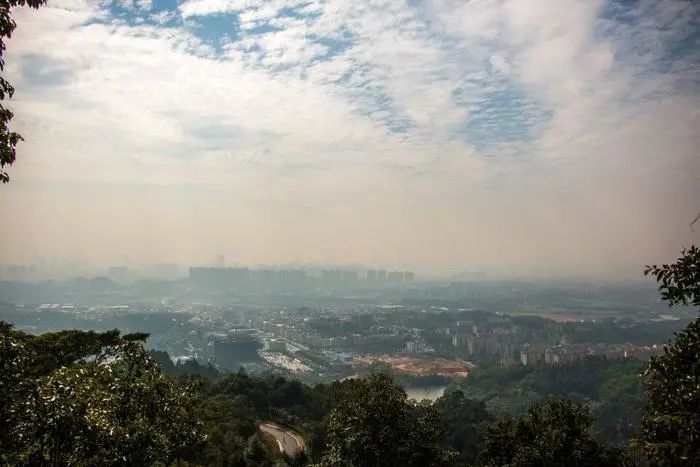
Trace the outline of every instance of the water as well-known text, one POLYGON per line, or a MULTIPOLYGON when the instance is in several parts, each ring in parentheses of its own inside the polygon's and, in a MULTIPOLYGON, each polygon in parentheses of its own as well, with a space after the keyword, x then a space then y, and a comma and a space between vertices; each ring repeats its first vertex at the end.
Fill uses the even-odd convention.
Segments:
POLYGON ((444 385, 437 386, 407 386, 404 388, 407 394, 409 399, 414 399, 419 401, 427 399, 427 400, 434 401, 443 395, 445 390, 448 387, 444 385))

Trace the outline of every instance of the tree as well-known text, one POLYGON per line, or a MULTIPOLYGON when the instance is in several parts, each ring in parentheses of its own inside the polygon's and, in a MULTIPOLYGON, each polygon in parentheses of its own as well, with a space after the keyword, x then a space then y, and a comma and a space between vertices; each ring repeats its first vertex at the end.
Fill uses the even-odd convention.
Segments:
POLYGON ((679 304, 683 305, 700 306, 700 249, 694 245, 689 248, 682 250, 681 256, 672 264, 645 266, 644 275, 651 275, 657 280, 662 299, 666 300, 670 306, 679 304))
POLYGON ((540 466, 544 467, 567 466, 576 467, 591 466, 623 466, 631 463, 619 449, 606 447, 593 440, 588 431, 592 422, 589 408, 562 398, 549 398, 545 403, 531 405, 523 417, 516 419, 506 416, 488 426, 485 435, 485 446, 479 457, 479 464, 483 466, 540 466))
POLYGON ((0 321, 0 427, 4 427, 0 431, 0 464, 4 464, 6 453, 15 451, 21 443, 14 435, 11 429, 19 423, 19 401, 25 400, 31 388, 27 376, 30 357, 25 345, 13 336, 12 326, 0 321))
POLYGON ((15 331, 4 323, 0 323, 0 368, 8 370, 9 379, 3 377, 0 391, 2 434, 0 438, 0 463, 39 465, 148 465, 173 462, 179 459, 196 458, 205 439, 202 426, 195 416, 198 403, 193 387, 177 387, 164 375, 159 366, 145 351, 142 343, 143 335, 120 336, 116 333, 84 333, 80 331, 66 331, 45 336, 32 336, 15 331), (107 343, 104 348, 93 345, 99 341, 107 343), (46 359, 48 354, 57 360, 46 359))
POLYGON ((674 343, 665 347, 663 355, 651 358, 643 377, 648 396, 648 404, 643 413, 639 445, 646 453, 648 457, 661 465, 700 465, 700 317, 678 334, 674 343))
POLYGON ((327 437, 327 449, 321 461, 321 465, 335 466, 350 465, 357 467, 382 466, 428 466, 449 465, 455 454, 443 446, 444 437, 440 427, 439 414, 435 407, 429 404, 416 404, 408 400, 405 392, 394 384, 390 376, 380 374, 371 376, 363 380, 353 381, 330 414, 327 437))
POLYGON ((493 419, 487 411, 484 401, 465 398, 463 391, 457 390, 444 395, 436 401, 436 407, 440 414, 442 427, 447 439, 448 445, 458 453, 457 461, 461 464, 472 465, 476 459, 481 441, 482 426, 493 419))
MULTIPOLYGON (((675 341, 666 346, 662 355, 651 358, 642 376, 648 395, 648 403, 643 413, 640 436, 637 445, 655 462, 661 465, 700 465, 700 318, 696 318, 685 330, 677 334, 675 341)), ((645 273, 650 273, 657 279, 662 298, 672 306, 678 304, 700 306, 700 250, 694 246, 687 250, 683 250, 681 257, 674 264, 648 267, 645 273)))
MULTIPOLYGON (((22 139, 21 135, 13 131, 9 128, 9 124, 14 115, 10 110, 0 103, 0 180, 4 183, 9 182, 9 175, 2 169, 6 166, 12 165, 16 157, 16 146, 22 139)), ((46 0, 0 0, 0 71, 4 71, 4 53, 6 49, 6 42, 11 36, 16 27, 16 23, 12 16, 12 8, 19 6, 28 6, 34 8, 38 8, 46 3, 46 0)), ((14 89, 10 83, 2 77, 0 77, 0 101, 12 97, 14 93, 14 89)))

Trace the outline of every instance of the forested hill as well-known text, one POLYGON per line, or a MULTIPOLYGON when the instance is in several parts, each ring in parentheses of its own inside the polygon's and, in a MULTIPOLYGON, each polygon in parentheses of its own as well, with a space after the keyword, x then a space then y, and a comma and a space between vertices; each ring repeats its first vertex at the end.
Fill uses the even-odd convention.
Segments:
POLYGON ((531 405, 553 395, 585 404, 590 407, 594 419, 592 432, 597 439, 623 446, 628 444, 637 435, 641 414, 646 402, 646 396, 640 376, 646 364, 635 359, 624 360, 590 357, 583 360, 561 365, 501 366, 496 365, 475 369, 468 378, 451 387, 463 391, 466 397, 484 401, 490 413, 521 415, 531 405))

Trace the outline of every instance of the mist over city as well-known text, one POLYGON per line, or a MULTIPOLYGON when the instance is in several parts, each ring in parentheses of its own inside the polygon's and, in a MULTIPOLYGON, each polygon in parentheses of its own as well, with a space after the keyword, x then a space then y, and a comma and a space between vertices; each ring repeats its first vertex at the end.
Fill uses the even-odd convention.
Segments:
POLYGON ((0 267, 0 465, 417 467, 444 466, 700 466, 700 211, 700 3, 681 0, 0 0, 0 210, 3 228, 0 267))

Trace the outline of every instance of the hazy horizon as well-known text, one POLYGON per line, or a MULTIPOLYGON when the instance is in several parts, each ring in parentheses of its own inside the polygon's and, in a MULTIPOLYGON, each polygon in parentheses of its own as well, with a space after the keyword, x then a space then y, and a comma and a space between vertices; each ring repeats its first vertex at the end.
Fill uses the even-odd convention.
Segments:
POLYGON ((12 128, 23 134, 9 184, 0 186, 0 206, 6 226, 0 265, 82 261, 102 268, 164 263, 209 266, 220 253, 229 265, 351 265, 415 271, 420 276, 448 276, 465 271, 503 277, 581 277, 607 279, 640 279, 644 264, 670 262, 699 238, 688 225, 700 210, 700 4, 678 1, 475 0, 363 1, 242 0, 128 1, 51 0, 41 10, 16 10, 17 29, 7 47, 5 75, 17 90, 7 106, 15 112, 12 128))

